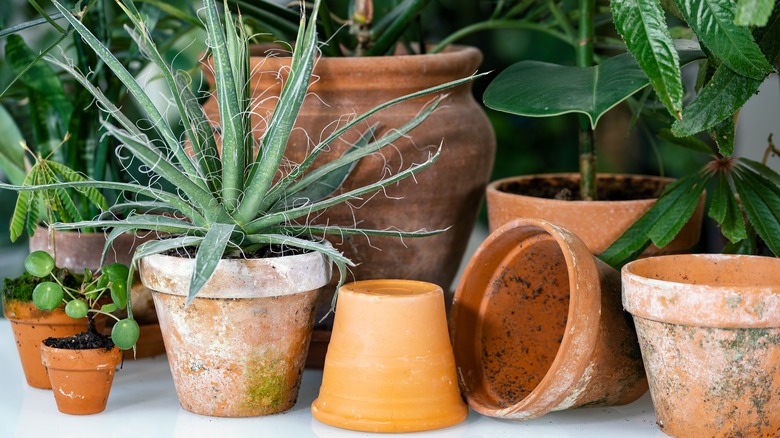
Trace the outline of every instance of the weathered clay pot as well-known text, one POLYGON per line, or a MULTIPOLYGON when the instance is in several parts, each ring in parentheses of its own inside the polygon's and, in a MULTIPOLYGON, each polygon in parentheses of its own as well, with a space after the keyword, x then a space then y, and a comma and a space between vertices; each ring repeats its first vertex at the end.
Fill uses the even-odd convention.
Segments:
POLYGON ((409 432, 437 429, 457 424, 466 418, 468 411, 460 396, 455 371, 455 364, 447 330, 443 293, 440 287, 430 283, 407 280, 369 280, 347 284, 340 288, 333 331, 324 366, 322 384, 319 395, 312 405, 312 414, 315 419, 327 424, 345 429, 374 432, 409 432))
POLYGON ((41 342, 50 337, 68 337, 87 330, 87 318, 75 320, 64 313, 64 305, 52 311, 39 310, 33 303, 14 300, 7 300, 3 298, 3 310, 6 318, 10 320, 27 384, 35 388, 48 389, 52 388, 45 368, 41 362, 41 342))
POLYGON ((258 259, 222 259, 212 277, 189 305, 184 306, 194 266, 194 259, 157 255, 141 259, 141 279, 146 286, 153 290, 153 296, 179 401, 186 410, 203 415, 234 417, 266 415, 289 410, 296 401, 307 350, 313 326, 315 306, 320 288, 330 280, 330 265, 320 253, 313 252, 294 256, 258 259))
POLYGON ((629 317, 621 308, 619 273, 594 257, 582 241, 568 231, 544 221, 532 219, 517 219, 497 229, 481 245, 468 264, 456 291, 451 316, 451 333, 461 388, 469 405, 478 412, 495 417, 520 420, 536 418, 549 412, 585 406, 605 406, 629 403, 643 394, 647 386, 636 336, 629 317))
POLYGON ((40 353, 40 359, 46 368, 50 380, 58 410, 63 413, 77 415, 96 414, 104 411, 106 406, 116 368, 122 358, 121 350, 116 347, 110 350, 100 348, 96 349, 77 350, 53 348, 41 344, 40 353))
POLYGON ((780 437, 780 303, 780 260, 775 258, 728 255, 679 255, 648 258, 628 263, 623 269, 623 304, 634 317, 659 427, 667 434, 679 437, 780 437))
MULTIPOLYGON (((507 191, 510 187, 523 185, 534 179, 544 179, 546 184, 556 184, 556 179, 565 179, 574 181, 578 184, 579 174, 542 174, 508 178, 492 182, 486 187, 489 227, 491 231, 516 218, 536 218, 545 220, 560 226, 578 236, 594 254, 600 254, 610 246, 618 237, 655 204, 656 198, 636 200, 606 201, 576 201, 550 199, 521 195, 507 191)), ((683 228, 674 240, 661 250, 653 245, 644 251, 643 256, 679 253, 689 250, 699 241, 704 209, 705 196, 702 196, 692 218, 683 228)), ((600 174, 598 180, 617 179, 625 185, 651 183, 660 189, 674 180, 666 178, 647 176, 600 174)))
MULTIPOLYGON (((320 224, 351 226, 357 221, 364 228, 413 230, 450 228, 446 233, 419 239, 401 239, 394 237, 343 236, 331 239, 335 247, 359 265, 351 270, 357 280, 381 278, 404 278, 431 282, 448 291, 468 242, 462 237, 471 233, 493 164, 495 147, 495 136, 491 125, 480 106, 472 96, 470 84, 446 91, 450 95, 425 122, 382 152, 361 160, 343 186, 343 192, 375 182, 388 171, 396 172, 414 163, 422 163, 441 144, 443 153, 434 165, 372 197, 347 205, 334 206, 313 221, 320 224)), ((473 74, 483 58, 477 48, 453 47, 443 53, 407 56, 319 58, 313 72, 315 76, 289 141, 286 158, 300 163, 311 147, 310 141, 325 138, 349 117, 359 114, 391 99, 473 74)), ((255 135, 261 137, 289 70, 290 58, 281 53, 274 57, 252 57, 253 95, 258 100, 253 108, 255 135)), ((432 95, 398 104, 380 112, 333 144, 315 163, 315 167, 339 157, 371 124, 379 122, 378 136, 400 126, 417 115, 432 95)), ((334 279, 322 295, 318 315, 324 315, 329 310, 336 283, 334 279)), ((205 105, 210 117, 218 118, 215 98, 205 105)))
MULTIPOLYGON (((53 231, 53 235, 49 235, 49 230, 39 226, 29 241, 30 251, 43 250, 53 255, 57 267, 68 269, 75 273, 80 273, 86 268, 94 271, 100 268, 100 261, 106 240, 107 234, 100 232, 53 231)), ((107 254, 105 265, 118 262, 129 265, 134 251, 138 244, 151 238, 138 238, 132 234, 128 233, 117 238, 112 244, 112 248, 107 254)))

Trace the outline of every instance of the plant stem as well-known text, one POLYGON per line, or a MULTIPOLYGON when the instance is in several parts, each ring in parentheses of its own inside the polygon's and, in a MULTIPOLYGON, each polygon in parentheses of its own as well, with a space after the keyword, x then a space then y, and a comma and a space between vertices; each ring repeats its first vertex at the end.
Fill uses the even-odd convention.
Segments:
MULTIPOLYGON (((580 197, 584 200, 593 200, 597 199, 596 174, 596 156, 594 132, 586 115, 579 115, 579 145, 580 157, 579 161, 580 171, 580 197)), ((577 66, 585 68, 592 66, 594 57, 593 52, 593 45, 594 33, 593 20, 595 13, 595 0, 579 0, 580 16, 578 33, 579 37, 575 46, 577 66)))
POLYGON ((564 34, 557 31, 544 24, 514 20, 492 20, 476 23, 465 27, 455 32, 439 42, 435 47, 430 50, 430 53, 438 53, 450 44, 465 37, 483 30, 500 29, 513 29, 532 30, 541 32, 556 38, 568 44, 572 44, 572 40, 564 34))

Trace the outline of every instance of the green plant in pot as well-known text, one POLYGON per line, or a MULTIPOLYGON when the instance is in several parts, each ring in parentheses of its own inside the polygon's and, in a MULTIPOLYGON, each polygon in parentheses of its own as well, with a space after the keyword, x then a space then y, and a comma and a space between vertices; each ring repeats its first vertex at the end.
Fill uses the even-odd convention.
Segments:
MULTIPOLYGON (((511 66, 496 77, 485 92, 484 99, 486 105, 497 110, 530 117, 548 117, 577 112, 579 131, 579 174, 535 175, 496 181, 488 187, 488 208, 491 230, 518 216, 543 218, 567 228, 583 239, 590 249, 597 254, 604 252, 640 217, 653 206, 664 190, 675 194, 675 187, 694 188, 684 204, 673 204, 679 212, 668 215, 666 219, 681 217, 684 210, 686 220, 672 223, 667 221, 663 238, 654 240, 666 252, 686 251, 698 241, 704 202, 702 194, 705 185, 699 181, 679 181, 673 185, 666 179, 619 175, 597 175, 596 145, 593 130, 605 113, 647 87, 650 83, 630 53, 607 55, 596 49, 605 42, 611 44, 603 28, 610 23, 608 6, 594 0, 582 0, 561 5, 556 2, 548 2, 549 13, 541 24, 566 36, 572 47, 576 65, 572 66, 535 61, 522 61, 511 66), (687 218, 691 216, 695 219, 688 223, 687 218)), ((680 47, 676 63, 685 64, 705 56, 694 43, 680 47)), ((632 255, 636 255, 648 246, 645 241, 632 255)), ((659 248, 650 248, 647 254, 658 253, 659 248)))
POLYGON ((360 159, 371 156, 420 124, 445 98, 439 95, 398 129, 374 138, 375 126, 364 121, 374 113, 392 105, 466 83, 470 77, 391 100, 355 118, 312 147, 306 159, 297 163, 284 162, 284 151, 310 81, 316 50, 315 15, 302 21, 289 75, 256 157, 249 124, 252 102, 248 95, 249 68, 248 51, 241 23, 226 12, 222 22, 214 0, 204 2, 205 23, 214 58, 220 116, 218 150, 215 130, 192 95, 186 76, 173 71, 162 59, 131 0, 121 2, 134 26, 133 37, 161 70, 185 125, 185 137, 180 139, 150 101, 149 95, 86 27, 63 6, 54 2, 65 18, 121 80, 141 106, 162 140, 153 142, 81 74, 64 63, 51 60, 77 77, 119 126, 107 123, 105 128, 156 175, 176 186, 170 191, 140 184, 91 181, 31 187, 12 186, 16 190, 40 190, 57 187, 104 187, 124 191, 125 205, 138 211, 121 219, 106 217, 69 224, 52 224, 54 228, 112 227, 107 244, 124 231, 147 230, 161 234, 161 240, 143 243, 136 251, 131 272, 139 263, 142 281, 153 293, 166 343, 177 392, 184 409, 203 414, 221 416, 252 416, 284 411, 294 404, 313 321, 318 290, 330 280, 331 262, 338 267, 342 282, 352 262, 323 239, 324 234, 414 237, 429 235, 439 231, 356 228, 352 222, 342 227, 330 223, 316 224, 317 212, 383 190, 431 165, 440 156, 437 150, 426 155, 426 159, 380 177, 368 185, 342 193, 334 192, 360 159), (340 157, 312 168, 315 159, 347 130, 363 125, 364 136, 340 157))

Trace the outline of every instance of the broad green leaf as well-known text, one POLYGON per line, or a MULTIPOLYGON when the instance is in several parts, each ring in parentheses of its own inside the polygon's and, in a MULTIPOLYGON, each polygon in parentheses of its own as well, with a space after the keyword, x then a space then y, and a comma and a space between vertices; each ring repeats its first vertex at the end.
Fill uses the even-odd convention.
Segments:
POLYGON ((711 134, 717 145, 720 154, 726 157, 730 157, 734 153, 735 130, 735 122, 734 118, 728 118, 728 117, 715 125, 711 131, 711 134))
POLYGON ((708 215, 719 224, 722 233, 730 242, 735 243, 747 238, 746 228, 740 207, 738 202, 734 195, 728 178, 724 172, 718 172, 718 182, 712 200, 708 215))
MULTIPOLYGON (((625 53, 608 59, 596 66, 586 68, 565 66, 534 61, 522 61, 511 66, 497 76, 486 89, 483 98, 486 105, 496 110, 529 117, 546 117, 575 112, 586 114, 590 119, 591 127, 595 127, 600 117, 607 111, 649 84, 649 80, 630 53, 625 53)), ((685 64, 704 56, 701 51, 686 49, 678 51, 681 63, 685 64)))
POLYGON ((759 174, 764 178, 768 179, 775 187, 780 187, 780 175, 775 171, 769 167, 762 163, 748 158, 742 157, 738 159, 740 164, 745 166, 755 172, 759 174))
POLYGON ((762 27, 754 29, 754 36, 762 52, 769 61, 777 68, 780 60, 780 6, 776 6, 765 27, 762 27))
POLYGON ((186 304, 190 303, 212 275, 223 255, 226 247, 236 226, 235 224, 224 224, 216 223, 211 225, 199 247, 195 260, 195 265, 192 275, 188 295, 186 300, 186 304))
POLYGON ((679 58, 666 23, 665 16, 659 5, 656 1, 637 0, 612 0, 610 4, 613 14, 613 19, 618 31, 625 41, 628 49, 634 56, 636 60, 649 79, 660 100, 671 114, 677 119, 681 118, 683 89, 679 62, 679 58))
POLYGON ((734 115, 758 89, 762 81, 740 75, 725 65, 721 65, 716 71, 709 83, 702 88, 694 100, 683 110, 682 119, 675 122, 672 128, 673 134, 679 137, 685 137, 712 128, 725 119, 734 115))
POLYGON ((671 130, 667 128, 663 128, 658 133, 658 137, 664 140, 690 150, 696 152, 712 156, 714 152, 710 146, 704 142, 694 137, 690 136, 681 138, 674 135, 671 130))
POLYGON ((780 207, 780 194, 777 187, 767 183, 767 180, 750 171, 746 171, 736 168, 734 172, 734 182, 746 214, 752 225, 758 234, 764 241, 772 252, 776 255, 780 254, 780 207))
POLYGON ((771 65, 766 60, 747 27, 739 26, 734 23, 735 18, 736 4, 734 0, 675 0, 686 21, 695 32, 701 44, 705 46, 727 66, 739 74, 757 80, 763 80, 772 69, 771 65))
POLYGON ((769 19, 775 4, 775 0, 737 0, 737 6, 735 20, 735 24, 741 26, 765 26, 769 19))
POLYGON ((4 173, 7 180, 14 184, 21 184, 25 178, 23 149, 22 144, 24 140, 18 127, 11 116, 7 111, 4 106, 0 105, 0 131, 4 134, 0 136, 0 170, 4 173))
POLYGON ((646 248, 650 245, 652 235, 657 245, 662 246, 670 241, 689 219, 704 188, 709 174, 703 170, 678 180, 668 186, 658 201, 599 256, 606 263, 616 268, 639 255, 646 248))

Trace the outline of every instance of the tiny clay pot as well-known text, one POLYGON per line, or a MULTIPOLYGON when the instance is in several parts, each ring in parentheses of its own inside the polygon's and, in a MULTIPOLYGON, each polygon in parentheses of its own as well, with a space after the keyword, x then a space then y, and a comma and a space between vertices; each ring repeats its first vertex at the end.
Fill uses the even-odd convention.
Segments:
POLYGON ((648 258, 629 263, 623 267, 623 304, 634 317, 659 427, 664 433, 678 437, 780 437, 780 308, 780 259, 764 257, 737 255, 678 255, 648 258))
POLYGON ((319 396, 312 405, 312 416, 319 421, 332 426, 352 430, 374 432, 411 432, 444 428, 459 423, 466 418, 468 411, 459 394, 452 349, 448 336, 443 293, 440 287, 431 283, 408 280, 368 280, 343 285, 339 291, 334 326, 323 370, 323 379, 319 396))

